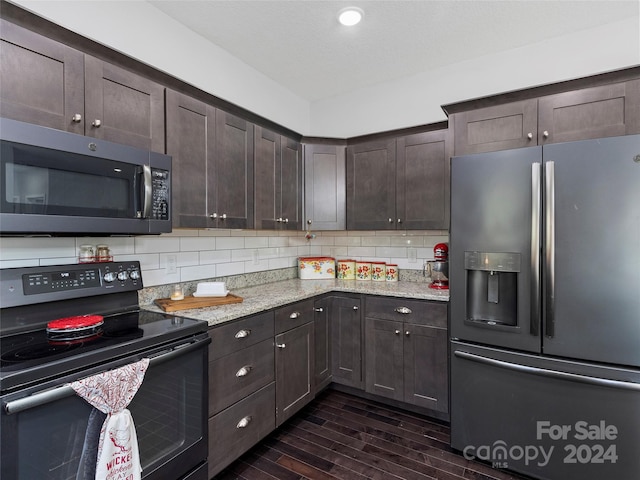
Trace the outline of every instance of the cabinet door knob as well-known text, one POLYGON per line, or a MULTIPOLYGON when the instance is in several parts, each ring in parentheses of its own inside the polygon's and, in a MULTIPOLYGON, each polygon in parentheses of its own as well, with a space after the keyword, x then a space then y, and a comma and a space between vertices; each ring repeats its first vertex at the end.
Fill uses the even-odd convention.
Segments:
POLYGON ((289 318, 292 319, 296 319, 300 317, 301 315, 301 313, 299 312, 294 312, 290 314, 289 318))
POLYGON ((527 135, 527 139, 531 140, 532 138, 533 140, 533 135, 530 131, 527 135))
POLYGON ((394 333, 397 335, 399 335, 400 334, 400 330, 398 330, 396 329, 394 333))
POLYGON ((217 213, 213 212, 215 213, 212 213, 209 217, 212 219, 216 219, 218 217, 217 213))
POLYGON ((549 136, 549 132, 545 130, 544 132, 543 130, 543 136, 544 138, 548 138, 549 136))
POLYGON ((410 331, 405 331, 405 335, 408 336, 410 336, 410 331))
POLYGON ((226 213, 225 213, 221 215, 221 219, 223 219, 223 220, 227 218, 227 217, 226 213))
POLYGON ((82 120, 82 115, 77 113, 72 116, 72 122, 76 123, 80 123, 82 120))
POLYGON ((389 224, 393 223, 393 219, 391 218, 389 218, 388 221, 388 223, 391 223, 389 224))
POLYGON ((359 309, 359 307, 354 305, 353 308, 354 311, 358 311, 359 309))
POLYGON ((321 313, 322 311, 323 313, 323 308, 321 307, 316 307, 318 308, 314 308, 315 312, 321 313))
POLYGON ((310 219, 308 219, 307 222, 308 225, 311 225, 312 224, 312 220, 310 219))
POLYGON ((285 218, 284 221, 284 223, 289 223, 289 219, 287 218, 285 218))
POLYGON ((401 219, 399 218, 398 217, 397 222, 398 224, 402 223, 401 219))
POLYGON ((277 218, 276 221, 278 223, 282 223, 283 221, 283 219, 281 218, 277 218))
POLYGON ((277 347, 281 349, 284 349, 286 346, 286 344, 284 343, 280 344, 276 344, 277 347))
POLYGON ((101 125, 101 120, 97 119, 96 119, 92 122, 92 126, 96 128, 99 128, 101 125))
POLYGON ((238 429, 246 428, 249 424, 251 422, 252 418, 251 416, 245 416, 240 420, 236 426, 237 430, 238 429))
POLYGON ((238 339, 245 338, 249 336, 252 330, 242 329, 235 334, 235 338, 238 339))
POLYGON ((246 365, 241 368, 236 372, 235 376, 239 378, 242 377, 243 377, 249 374, 253 367, 250 365, 246 365))
POLYGON ((413 312, 407 307, 403 306, 401 307, 397 307, 395 308, 395 312, 402 314, 410 314, 413 312))

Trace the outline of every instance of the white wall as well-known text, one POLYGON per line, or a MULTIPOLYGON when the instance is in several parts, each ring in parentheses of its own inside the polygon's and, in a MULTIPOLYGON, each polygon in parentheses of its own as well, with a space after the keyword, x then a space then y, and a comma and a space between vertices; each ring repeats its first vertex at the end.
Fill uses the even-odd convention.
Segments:
POLYGON ((207 230, 178 229, 171 233, 157 236, 117 237, 0 238, 0 268, 8 268, 78 263, 79 246, 83 244, 107 244, 115 261, 140 260, 145 287, 251 273, 297 266, 298 256, 326 256, 389 262, 397 264, 400 269, 421 270, 425 260, 433 260, 433 247, 438 243, 448 241, 448 231, 316 232, 316 238, 306 241, 304 232, 287 232, 225 229, 207 230), (175 256, 177 270, 172 273, 167 268, 169 256, 175 256))
POLYGON ((594 74, 640 64, 640 19, 634 18, 568 35, 537 44, 441 68, 396 81, 382 84, 311 104, 295 95, 165 15, 145 2, 131 1, 10 0, 41 16, 173 75, 199 88, 247 109, 304 135, 344 138, 352 136, 436 122, 446 118, 439 106, 472 98, 594 74))
POLYGON ((311 126, 314 136, 346 138, 358 135, 432 123, 447 119, 440 106, 461 101, 509 91, 587 76, 627 67, 640 65, 640 18, 631 19, 576 33, 536 44, 447 66, 392 82, 381 84, 344 95, 316 102, 311 105, 311 126))

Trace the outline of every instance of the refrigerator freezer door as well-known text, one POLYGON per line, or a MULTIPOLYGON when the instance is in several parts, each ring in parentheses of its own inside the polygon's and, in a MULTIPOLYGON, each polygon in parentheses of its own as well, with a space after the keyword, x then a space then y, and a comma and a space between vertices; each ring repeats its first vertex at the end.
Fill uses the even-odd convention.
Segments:
POLYGON ((449 267, 450 277, 451 337, 486 344, 539 353, 541 346, 539 323, 540 287, 540 239, 542 147, 527 148, 453 158, 451 169, 451 225, 449 267))
POLYGON ((498 468, 506 468, 538 478, 552 480, 576 479, 587 480, 616 479, 636 479, 640 470, 640 457, 637 450, 640 440, 640 369, 621 369, 546 358, 456 342, 451 343, 451 445, 469 458, 477 458, 488 461, 498 468))
POLYGON ((636 367, 640 364, 640 135, 546 145, 543 152, 546 172, 553 172, 552 178, 547 174, 545 211, 549 213, 545 222, 545 247, 544 276, 547 280, 543 292, 545 307, 543 353, 570 358, 603 362, 636 367))

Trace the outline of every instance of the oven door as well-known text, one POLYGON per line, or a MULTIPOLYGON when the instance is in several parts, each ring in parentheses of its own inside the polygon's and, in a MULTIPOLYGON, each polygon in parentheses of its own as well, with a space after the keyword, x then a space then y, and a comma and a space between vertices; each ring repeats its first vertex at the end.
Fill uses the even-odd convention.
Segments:
POLYGON ((134 420, 138 440, 143 480, 199 478, 188 476, 198 471, 207 472, 201 467, 206 464, 208 441, 206 424, 208 383, 207 371, 209 338, 204 333, 195 340, 179 342, 59 379, 37 387, 3 396, 0 435, 1 456, 0 465, 0 478, 20 480, 49 480, 76 479, 85 445, 85 435, 92 426, 101 426, 104 416, 75 394, 67 383, 130 363, 146 357, 152 359, 141 386, 128 408, 134 420))

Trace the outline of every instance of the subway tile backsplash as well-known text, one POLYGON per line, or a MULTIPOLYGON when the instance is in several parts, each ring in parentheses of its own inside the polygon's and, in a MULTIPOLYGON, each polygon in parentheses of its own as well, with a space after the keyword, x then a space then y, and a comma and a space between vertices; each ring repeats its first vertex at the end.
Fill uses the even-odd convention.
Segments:
POLYGON ((397 263, 401 271, 408 271, 400 278, 408 280, 419 277, 425 261, 433 259, 433 246, 440 242, 448 242, 448 231, 330 231, 314 232, 316 237, 310 240, 305 239, 305 232, 213 229, 178 229, 169 234, 154 236, 116 237, 0 237, 0 268, 76 263, 80 244, 107 244, 115 261, 137 260, 141 262, 145 287, 252 273, 273 271, 297 266, 298 256, 328 256, 339 258, 365 259, 397 263))

